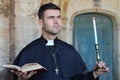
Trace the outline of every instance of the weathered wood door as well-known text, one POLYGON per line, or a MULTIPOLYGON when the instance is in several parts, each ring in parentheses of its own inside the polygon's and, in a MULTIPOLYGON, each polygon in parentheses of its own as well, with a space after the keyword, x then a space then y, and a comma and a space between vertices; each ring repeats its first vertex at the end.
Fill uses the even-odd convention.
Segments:
POLYGON ((93 69, 96 62, 96 58, 95 45, 94 34, 92 18, 95 17, 96 19, 97 32, 98 36, 99 50, 100 56, 102 61, 106 62, 106 65, 110 68, 110 72, 101 76, 100 75, 100 80, 114 80, 113 77, 113 23, 111 19, 111 18, 108 17, 104 15, 100 14, 93 13, 89 13, 87 14, 83 14, 77 15, 74 19, 73 24, 74 22, 73 33, 73 43, 74 47, 78 50, 79 54, 81 55, 85 62, 88 69, 88 70, 92 70, 93 69))

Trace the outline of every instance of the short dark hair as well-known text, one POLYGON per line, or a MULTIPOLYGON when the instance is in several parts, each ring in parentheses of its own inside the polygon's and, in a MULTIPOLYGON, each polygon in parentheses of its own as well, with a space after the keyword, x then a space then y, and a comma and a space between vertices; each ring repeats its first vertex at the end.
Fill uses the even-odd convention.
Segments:
POLYGON ((48 3, 43 5, 39 8, 38 15, 39 19, 42 19, 44 15, 44 12, 49 9, 60 10, 61 11, 60 7, 52 3, 48 3))

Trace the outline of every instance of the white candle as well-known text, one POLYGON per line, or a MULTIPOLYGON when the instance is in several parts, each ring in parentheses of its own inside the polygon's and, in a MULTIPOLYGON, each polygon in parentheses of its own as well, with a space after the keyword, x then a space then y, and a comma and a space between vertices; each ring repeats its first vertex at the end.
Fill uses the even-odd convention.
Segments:
POLYGON ((97 35, 96 24, 95 17, 93 17, 93 22, 94 32, 95 40, 95 44, 98 44, 97 35))

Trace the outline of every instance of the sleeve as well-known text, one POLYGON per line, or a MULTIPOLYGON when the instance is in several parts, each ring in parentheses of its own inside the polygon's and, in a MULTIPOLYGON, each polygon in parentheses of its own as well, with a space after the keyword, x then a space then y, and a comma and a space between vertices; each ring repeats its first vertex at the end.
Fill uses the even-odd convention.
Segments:
POLYGON ((77 58, 76 62, 78 63, 79 69, 77 70, 81 69, 82 70, 81 73, 76 75, 71 78, 71 80, 100 80, 97 78, 95 79, 93 75, 93 71, 88 71, 86 66, 82 58, 76 50, 76 60, 77 58))
MULTIPOLYGON (((24 48, 17 56, 14 61, 13 64, 19 66, 21 66, 25 64, 26 62, 26 56, 22 54, 25 54, 24 48)), ((17 80, 18 77, 16 77, 18 76, 13 73, 13 80, 17 80)))
POLYGON ((95 79, 93 75, 93 71, 91 71, 85 74, 80 74, 72 77, 71 80, 99 80, 99 78, 97 78, 95 79))

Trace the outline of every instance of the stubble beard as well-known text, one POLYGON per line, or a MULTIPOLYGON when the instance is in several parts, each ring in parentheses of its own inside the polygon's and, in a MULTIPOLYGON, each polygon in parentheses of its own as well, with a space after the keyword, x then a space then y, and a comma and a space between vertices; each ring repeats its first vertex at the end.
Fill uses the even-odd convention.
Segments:
POLYGON ((47 31, 45 32, 51 35, 55 36, 60 33, 61 30, 57 31, 59 32, 56 32, 52 31, 54 32, 50 31, 47 31))

